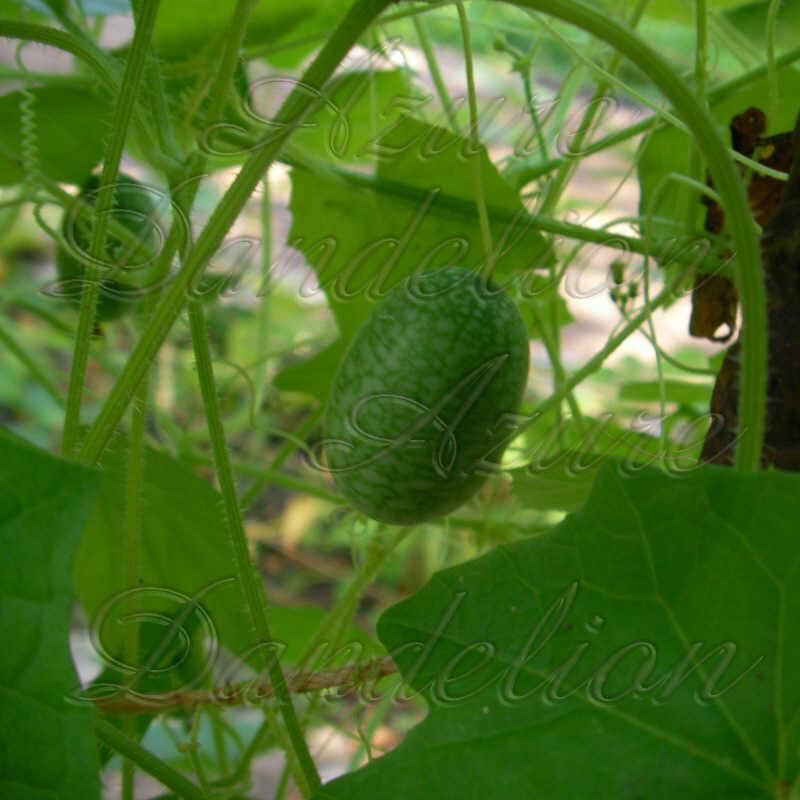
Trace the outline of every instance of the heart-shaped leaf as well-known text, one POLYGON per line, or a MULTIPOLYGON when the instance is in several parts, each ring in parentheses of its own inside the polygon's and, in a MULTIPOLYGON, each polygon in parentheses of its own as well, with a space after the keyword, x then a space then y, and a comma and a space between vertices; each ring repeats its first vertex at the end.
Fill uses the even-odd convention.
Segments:
POLYGON ((799 771, 800 685, 793 677, 800 658, 800 549, 797 545, 799 476, 775 471, 751 475, 709 466, 679 476, 650 468, 628 475, 610 462, 601 469, 587 504, 546 534, 497 548, 483 557, 438 573, 421 591, 384 613, 378 632, 414 691, 422 693, 431 708, 427 717, 398 748, 360 770, 328 783, 316 796, 317 800, 339 798, 531 797, 540 800, 605 800, 609 798, 787 798, 799 771))
POLYGON ((0 654, 0 796, 6 800, 66 800, 99 798, 98 763, 89 708, 70 705, 66 699, 78 681, 70 655, 69 638, 72 597, 70 579, 71 561, 94 498, 98 476, 90 470, 48 455, 0 430, 0 542, 3 554, 0 564, 0 630, 3 642, 0 654))

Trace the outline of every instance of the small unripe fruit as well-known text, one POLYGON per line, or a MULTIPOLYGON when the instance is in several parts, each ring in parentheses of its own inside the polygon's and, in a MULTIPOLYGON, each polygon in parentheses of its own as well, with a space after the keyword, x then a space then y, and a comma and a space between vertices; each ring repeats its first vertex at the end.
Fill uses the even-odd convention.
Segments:
POLYGON ((447 514, 470 499, 498 463, 511 431, 510 425, 521 404, 529 366, 528 338, 525 325, 513 301, 497 284, 463 268, 448 267, 413 276, 399 283, 377 304, 348 347, 333 382, 327 410, 325 452, 337 486, 354 507, 376 520, 397 524, 413 524, 447 514))
MULTIPOLYGON (((155 234, 154 205, 148 189, 130 176, 120 172, 114 186, 114 195, 109 216, 128 230, 137 241, 125 244, 107 228, 105 255, 100 259, 101 279, 97 308, 97 320, 106 321, 119 317, 134 308, 148 290, 152 288, 154 261, 157 238, 155 234)), ((84 184, 79 195, 64 217, 61 230, 63 238, 79 253, 88 256, 92 241, 91 215, 80 214, 81 209, 95 205, 99 184, 99 176, 91 175, 84 184)), ((59 246, 56 256, 56 264, 62 295, 79 306, 85 287, 86 264, 65 246, 59 246)))

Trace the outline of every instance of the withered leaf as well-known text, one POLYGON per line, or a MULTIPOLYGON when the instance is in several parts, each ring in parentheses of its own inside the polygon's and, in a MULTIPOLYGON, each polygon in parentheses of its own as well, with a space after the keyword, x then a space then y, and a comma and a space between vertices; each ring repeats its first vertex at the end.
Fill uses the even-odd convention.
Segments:
MULTIPOLYGON (((738 298, 733 281, 725 276, 719 275, 708 276, 698 274, 692 294, 692 312, 689 329, 692 336, 718 342, 726 342, 734 333, 738 298), (724 327, 723 333, 717 332, 724 327)), ((759 163, 777 170, 788 172, 792 162, 792 133, 788 132, 769 137, 762 136, 766 128, 766 117, 761 109, 751 107, 732 118, 730 125, 732 148, 747 157, 758 156, 759 163)), ((748 184, 748 197, 754 218, 763 229, 778 210, 784 187, 783 182, 770 176, 752 174, 748 184)), ((704 196, 701 201, 706 205, 705 230, 716 235, 722 234, 725 213, 713 199, 704 196)), ((707 184, 713 186, 709 176, 707 184)))

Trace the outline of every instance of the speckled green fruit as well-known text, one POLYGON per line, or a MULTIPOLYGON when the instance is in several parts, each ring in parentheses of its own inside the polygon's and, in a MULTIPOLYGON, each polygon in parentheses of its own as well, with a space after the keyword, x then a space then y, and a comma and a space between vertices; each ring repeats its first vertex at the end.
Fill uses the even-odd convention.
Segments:
MULTIPOLYGON (((125 245, 109 231, 106 238, 106 255, 102 259, 104 276, 101 281, 97 309, 97 319, 102 322, 117 318, 136 307, 143 295, 153 284, 154 254, 157 243, 153 216, 154 206, 149 190, 131 176, 120 172, 115 183, 114 196, 110 218, 118 222, 141 240, 138 246, 125 245)), ((88 254, 91 244, 91 226, 77 212, 81 204, 95 204, 100 177, 92 174, 85 182, 75 203, 65 214, 61 229, 62 235, 79 252, 88 254)), ((83 278, 86 271, 85 264, 62 245, 56 253, 56 264, 62 294, 78 306, 86 286, 83 278)))
POLYGON ((524 323, 512 299, 498 285, 462 268, 448 267, 413 276, 396 285, 375 307, 350 344, 335 375, 327 409, 325 450, 328 466, 340 491, 356 509, 379 521, 395 524, 412 524, 439 517, 462 505, 477 491, 500 458, 510 431, 511 415, 518 413, 527 377, 529 361, 528 338, 524 323))

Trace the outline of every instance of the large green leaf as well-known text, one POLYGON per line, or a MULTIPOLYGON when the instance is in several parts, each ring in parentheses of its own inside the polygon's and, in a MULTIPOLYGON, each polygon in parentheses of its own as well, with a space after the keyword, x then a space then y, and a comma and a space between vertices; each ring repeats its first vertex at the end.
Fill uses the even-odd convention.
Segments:
MULTIPOLYGON (((688 3, 677 3, 672 0, 650 0, 646 6, 645 13, 656 18, 694 25, 696 17, 695 5, 688 3)), ((749 4, 750 0, 709 0, 706 4, 709 11, 723 12, 749 4)), ((612 0, 603 0, 598 4, 607 8, 614 13, 618 12, 619 5, 612 0)))
MULTIPOLYGON (((235 0, 161 0, 154 36, 160 56, 168 58, 189 58, 196 55, 198 50, 206 45, 219 42, 227 34, 236 6, 235 0)), ((318 0, 257 0, 250 15, 246 42, 273 42, 283 37, 296 26, 318 11, 322 3, 318 0)))
MULTIPOLYGON (((149 448, 145 450, 139 576, 141 589, 136 595, 140 613, 166 616, 178 613, 195 597, 210 617, 214 636, 234 652, 243 653, 251 642, 251 634, 244 610, 244 603, 236 582, 218 494, 210 484, 167 455, 149 448)), ((126 591, 130 589, 126 572, 125 531, 126 443, 121 437, 103 457, 100 491, 76 557, 74 577, 79 597, 88 615, 96 623, 95 644, 117 658, 126 626, 120 622, 128 611, 126 591)), ((199 611, 190 613, 184 625, 194 618, 199 611)))
POLYGON ((745 474, 710 466, 677 476, 652 469, 626 474, 610 463, 599 474, 588 503, 546 534, 500 547, 482 557, 438 573, 421 591, 387 611, 379 621, 378 632, 412 688, 426 698, 430 712, 398 748, 358 771, 329 783, 315 795, 316 800, 343 798, 523 797, 550 800, 713 798, 774 798, 796 778, 800 764, 800 684, 793 677, 800 658, 800 550, 797 545, 800 476, 777 472, 745 474))
POLYGON ((583 417, 580 424, 572 417, 558 418, 552 411, 538 417, 512 445, 505 457, 505 468, 509 470, 512 479, 514 496, 525 508, 572 511, 582 506, 590 495, 594 481, 602 466, 610 460, 616 460, 633 468, 660 465, 672 470, 679 470, 696 465, 705 432, 705 422, 700 422, 694 438, 684 429, 682 440, 662 442, 659 438, 615 423, 610 414, 597 418, 583 417), (664 443, 667 449, 661 452, 664 443))
MULTIPOLYGON (((140 589, 133 594, 138 605, 131 612, 124 545, 126 454, 125 442, 120 438, 104 456, 100 491, 78 551, 75 566, 75 581, 80 599, 93 623, 95 647, 113 658, 121 658, 124 631, 132 624, 138 627, 143 649, 136 665, 118 664, 119 685, 143 693, 159 693, 205 682, 207 677, 240 680, 246 677, 236 665, 240 659, 253 663, 254 634, 234 570, 220 494, 207 482, 167 454, 150 449, 145 450, 141 532, 140 589), (226 657, 214 661, 214 647, 207 649, 208 641, 223 645, 234 657, 233 663, 226 657), (131 668, 147 665, 161 647, 166 649, 154 663, 155 671, 137 676, 131 668), (164 672, 172 664, 175 670, 164 672)), ((325 613, 321 610, 270 605, 268 611, 274 639, 286 648, 284 656, 296 659, 325 613)), ((351 631, 351 639, 363 642, 363 635, 351 631)), ((101 678, 103 683, 114 684, 108 672, 101 678)))
MULTIPOLYGON (((728 20, 758 48, 765 47, 767 38, 766 33, 768 16, 769 0, 763 0, 759 2, 753 2, 738 6, 725 14, 728 20)), ((800 6, 795 2, 786 2, 778 4, 776 11, 775 26, 775 36, 778 52, 782 46, 788 49, 796 45, 796 33, 800 24, 800 6)))
MULTIPOLYGON (((653 0, 647 4, 646 13, 652 16, 691 24, 695 23, 695 7, 690 4, 677 3, 672 0, 653 0)), ((748 4, 748 0, 709 0, 706 5, 710 11, 724 11, 748 4)))
POLYGON ((3 554, 0 560, 0 629, 3 641, 0 658, 0 795, 5 800, 66 800, 99 798, 98 767, 90 709, 69 704, 65 699, 79 683, 69 652, 69 632, 72 601, 70 571, 73 555, 87 517, 97 485, 97 475, 90 470, 53 457, 0 430, 0 540, 3 554))
MULTIPOLYGON (((297 67, 307 55, 322 45, 352 6, 352 0, 316 0, 312 3, 307 3, 306 7, 314 9, 303 16, 302 22, 288 29, 278 36, 269 39, 265 55, 273 66, 284 69, 297 67)), ((255 37, 251 33, 248 40, 253 41, 255 37)), ((287 5, 292 5, 288 0, 281 0, 287 5)), ((262 36, 261 42, 265 43, 262 36)))
MULTIPOLYGON (((325 104, 306 118, 292 137, 292 146, 334 163, 349 163, 375 159, 371 149, 380 134, 395 123, 408 108, 422 99, 414 96, 408 75, 400 70, 383 71, 361 71, 349 72, 331 81, 325 90, 325 104)), ((254 100, 258 101, 259 85, 253 84, 254 100)), ((268 77, 265 89, 269 87, 273 79, 268 77)))
MULTIPOLYGON (((656 220, 651 224, 643 224, 645 236, 664 239, 682 231, 690 212, 694 230, 701 230, 703 226, 705 207, 694 192, 668 177, 672 173, 686 176, 689 172, 690 138, 674 128, 664 127, 649 135, 638 164, 640 195, 639 213, 643 216, 650 214, 658 218, 666 218, 666 223, 656 220)), ((762 77, 725 94, 724 98, 713 104, 711 110, 725 142, 730 144, 729 126, 732 117, 754 106, 767 110, 766 103, 769 93, 767 78, 762 77)), ((777 71, 779 98, 777 117, 768 120, 767 135, 793 129, 797 110, 796 98, 800 95, 800 72, 790 65, 777 71)))
POLYGON ((105 139, 110 131, 110 96, 86 88, 65 86, 44 86, 28 90, 29 97, 19 90, 0 96, 0 185, 11 185, 23 181, 29 161, 45 175, 59 182, 81 184, 102 157, 105 139))
POLYGON ((334 314, 344 343, 348 342, 379 299, 399 280, 411 273, 448 265, 477 268, 485 259, 474 198, 475 189, 472 158, 477 157, 485 201, 504 218, 491 220, 491 231, 496 257, 494 274, 500 279, 546 264, 552 252, 540 233, 513 216, 524 211, 517 192, 502 178, 482 148, 476 156, 468 155, 469 142, 444 130, 407 117, 387 131, 371 146, 379 152, 375 181, 358 184, 325 170, 292 169, 292 217, 291 244, 303 251, 317 273, 318 280, 334 314))

